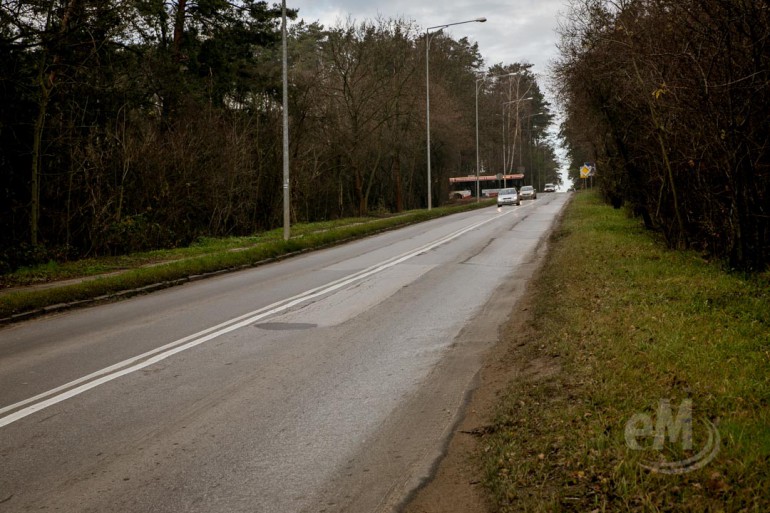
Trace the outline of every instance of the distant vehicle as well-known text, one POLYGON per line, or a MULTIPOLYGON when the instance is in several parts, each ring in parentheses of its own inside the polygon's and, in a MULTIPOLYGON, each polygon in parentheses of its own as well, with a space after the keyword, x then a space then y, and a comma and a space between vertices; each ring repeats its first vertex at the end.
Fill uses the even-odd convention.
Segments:
POLYGON ((519 191, 520 199, 536 199, 537 195, 536 191, 533 186, 522 186, 519 191))
POLYGON ((520 197, 515 188, 507 188, 505 189, 500 189, 497 196, 497 204, 498 208, 504 205, 520 205, 520 197))
POLYGON ((556 187, 555 184, 551 183, 546 183, 544 186, 543 192, 554 192, 556 191, 556 187))
POLYGON ((473 191, 469 190, 456 190, 458 191, 454 191, 450 192, 450 199, 462 199, 471 197, 473 191))

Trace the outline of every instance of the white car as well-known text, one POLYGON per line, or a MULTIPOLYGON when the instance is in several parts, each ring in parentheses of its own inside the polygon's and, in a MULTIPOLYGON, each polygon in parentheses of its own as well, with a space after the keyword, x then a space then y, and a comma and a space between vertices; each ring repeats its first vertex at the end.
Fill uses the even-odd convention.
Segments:
POLYGON ((536 191, 533 186, 522 186, 520 190, 520 195, 521 199, 536 199, 537 195, 536 191))
POLYGON ((556 186, 552 183, 547 183, 544 185, 543 192, 555 192, 556 190, 556 186))
POLYGON ((498 208, 504 205, 520 205, 520 199, 517 190, 514 188, 509 188, 507 189, 501 189, 498 193, 497 200, 497 204, 498 208))

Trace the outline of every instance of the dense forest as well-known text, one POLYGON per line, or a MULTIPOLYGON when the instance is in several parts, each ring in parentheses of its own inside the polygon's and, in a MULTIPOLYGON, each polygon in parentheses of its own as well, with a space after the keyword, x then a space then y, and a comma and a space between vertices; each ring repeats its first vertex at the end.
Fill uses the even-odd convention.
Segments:
MULTIPOLYGON (((282 165, 281 6, 253 0, 3 0, 0 12, 0 218, 0 272, 49 259, 61 260, 188 244, 203 236, 243 235, 274 228, 282 223, 282 165)), ((292 222, 334 219, 345 216, 378 214, 427 207, 425 62, 426 33, 408 20, 348 21, 329 28, 301 21, 296 10, 289 9, 289 113, 292 222)), ((476 44, 437 31, 429 34, 430 49, 432 203, 437 206, 449 198, 449 177, 476 173, 476 103, 478 99, 481 169, 486 174, 524 170, 526 184, 558 180, 554 143, 546 132, 552 116, 530 65, 518 63, 485 65, 476 44)))
POLYGON ((770 76, 770 3, 764 0, 572 0, 561 27, 560 57, 554 68, 566 119, 561 128, 572 162, 570 173, 574 183, 579 183, 578 168, 583 162, 596 162, 596 181, 607 200, 617 207, 625 203, 650 228, 661 231, 671 248, 691 247, 725 260, 731 268, 749 271, 765 269, 770 259, 770 76))

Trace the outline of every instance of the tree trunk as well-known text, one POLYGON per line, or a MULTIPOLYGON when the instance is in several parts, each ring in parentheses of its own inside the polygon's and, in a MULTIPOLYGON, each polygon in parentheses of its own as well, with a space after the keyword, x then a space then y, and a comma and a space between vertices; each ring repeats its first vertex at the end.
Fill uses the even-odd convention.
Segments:
POLYGON ((358 200, 358 214, 362 217, 366 215, 367 208, 366 201, 366 196, 363 189, 363 179, 360 172, 357 167, 354 171, 356 196, 358 200))
POLYGON ((395 211, 398 213, 402 212, 404 207, 403 202, 403 187, 401 173, 400 155, 398 155, 393 159, 392 168, 393 176, 395 187, 395 211))
POLYGON ((184 27, 186 12, 186 6, 187 0, 178 0, 174 25, 173 46, 173 54, 176 60, 178 61, 182 60, 181 51, 182 40, 184 32, 184 27))
MULTIPOLYGON (((56 65, 60 63, 61 57, 57 52, 53 52, 52 68, 46 77, 46 72, 49 50, 46 46, 47 42, 43 39, 40 66, 38 76, 40 91, 40 95, 38 103, 38 113, 33 132, 33 138, 30 187, 31 191, 30 216, 30 241, 32 245, 37 245, 39 241, 40 189, 41 163, 41 152, 43 135, 45 130, 45 121, 51 93, 54 86, 56 75, 56 65)), ((77 5, 77 0, 70 0, 63 14, 58 36, 63 36, 67 32, 70 20, 77 5)), ((46 26, 46 31, 50 28, 52 15, 55 1, 52 0, 48 7, 46 26)))
POLYGON ((30 243, 34 246, 38 244, 39 238, 40 184, 41 148, 48 102, 50 97, 50 88, 45 84, 46 78, 41 72, 39 77, 40 81, 40 96, 38 106, 38 115, 35 123, 33 135, 31 174, 31 193, 30 216, 30 243))

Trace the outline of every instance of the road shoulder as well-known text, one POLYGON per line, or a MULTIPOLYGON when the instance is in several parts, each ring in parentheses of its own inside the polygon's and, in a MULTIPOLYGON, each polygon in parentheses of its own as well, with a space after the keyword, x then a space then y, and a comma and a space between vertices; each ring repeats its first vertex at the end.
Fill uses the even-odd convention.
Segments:
POLYGON ((487 498, 488 494, 482 484, 483 469, 479 455, 483 449, 482 435, 487 433, 502 396, 514 381, 536 382, 558 372, 558 359, 538 359, 535 333, 532 323, 532 303, 530 290, 534 290, 547 250, 547 243, 538 250, 538 256, 521 270, 521 274, 534 276, 514 307, 509 318, 499 329, 498 343, 491 348, 485 357, 461 420, 457 425, 446 449, 446 453, 435 469, 433 477, 416 491, 403 509, 403 513, 486 513, 491 508, 487 498))

